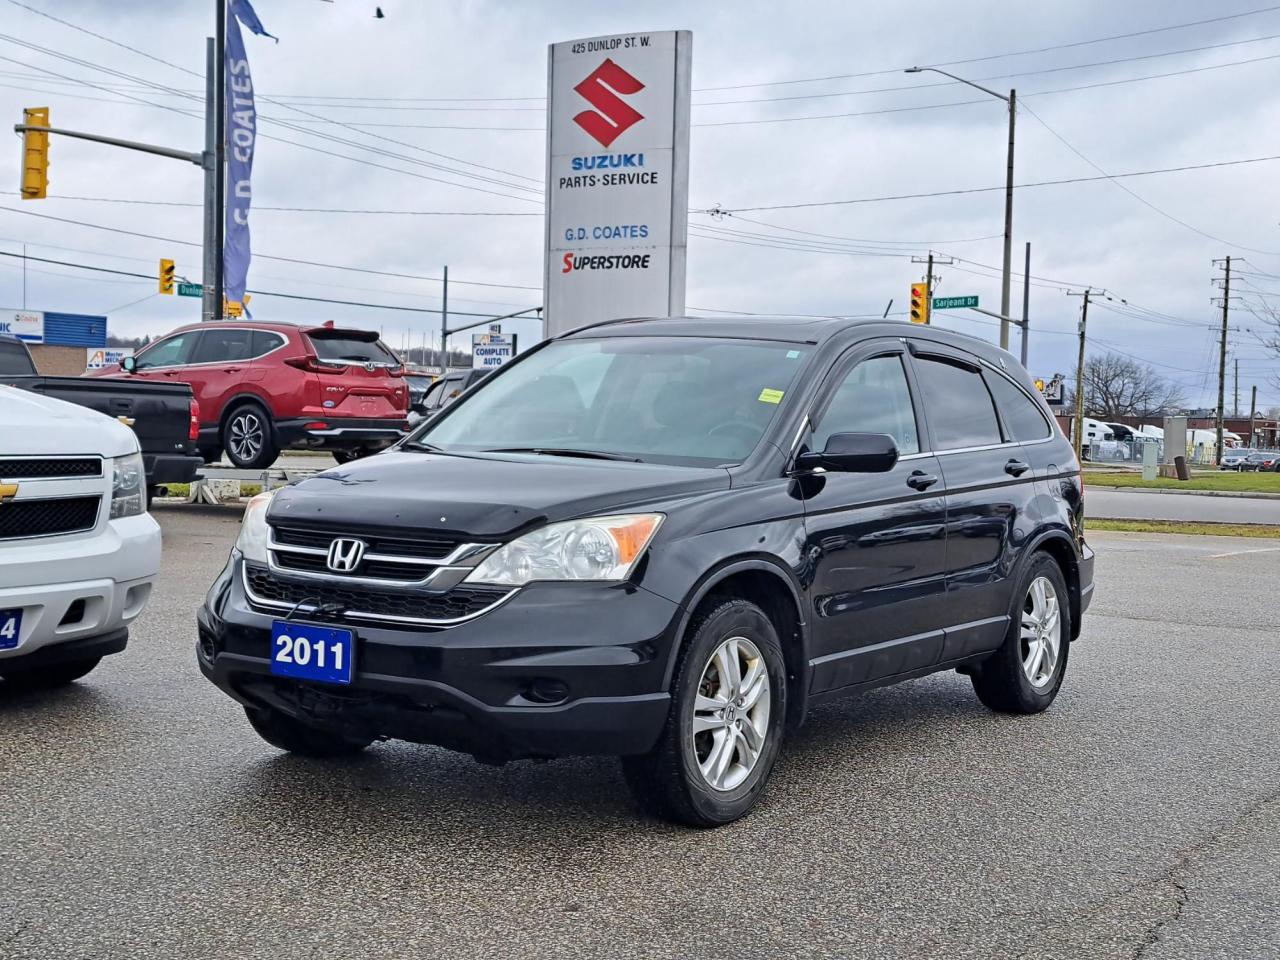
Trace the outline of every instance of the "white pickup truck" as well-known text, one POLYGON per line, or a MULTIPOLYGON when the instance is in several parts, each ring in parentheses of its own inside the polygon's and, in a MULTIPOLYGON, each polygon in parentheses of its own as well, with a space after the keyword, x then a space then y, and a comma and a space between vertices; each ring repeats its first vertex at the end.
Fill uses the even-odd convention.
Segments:
POLYGON ((71 682, 92 670, 102 657, 125 649, 129 623, 141 613, 148 602, 160 561, 161 539, 158 524, 146 513, 146 484, 138 440, 131 429, 107 416, 60 400, 0 385, 0 677, 6 686, 47 687, 71 682))

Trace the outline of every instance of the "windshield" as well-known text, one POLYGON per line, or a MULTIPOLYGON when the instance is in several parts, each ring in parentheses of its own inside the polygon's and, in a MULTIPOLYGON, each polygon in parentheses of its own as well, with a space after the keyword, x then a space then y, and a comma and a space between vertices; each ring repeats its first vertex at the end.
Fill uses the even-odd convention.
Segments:
POLYGON ((583 451, 639 460, 691 465, 715 465, 742 462, 758 444, 807 356, 807 347, 788 343, 673 337, 624 338, 556 341, 485 384, 447 416, 427 427, 414 439, 448 451, 524 450, 553 453, 583 451))

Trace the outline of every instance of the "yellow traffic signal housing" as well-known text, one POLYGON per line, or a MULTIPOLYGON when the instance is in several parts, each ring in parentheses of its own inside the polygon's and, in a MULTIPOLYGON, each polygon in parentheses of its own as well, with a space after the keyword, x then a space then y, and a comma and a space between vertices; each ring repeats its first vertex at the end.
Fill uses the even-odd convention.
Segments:
POLYGON ((929 324, 929 306, 927 296, 927 286, 924 282, 911 285, 910 310, 910 322, 920 324, 929 324))
MULTIPOLYGON (((49 134, 26 129, 23 133, 23 151, 21 185, 20 193, 23 199, 42 199, 46 197, 48 181, 49 151, 49 134)), ((24 108, 24 125, 49 127, 49 107, 24 108)))
POLYGON ((161 258, 159 262, 159 280, 158 289, 161 294, 173 294, 175 290, 175 262, 171 259, 165 258, 161 258))

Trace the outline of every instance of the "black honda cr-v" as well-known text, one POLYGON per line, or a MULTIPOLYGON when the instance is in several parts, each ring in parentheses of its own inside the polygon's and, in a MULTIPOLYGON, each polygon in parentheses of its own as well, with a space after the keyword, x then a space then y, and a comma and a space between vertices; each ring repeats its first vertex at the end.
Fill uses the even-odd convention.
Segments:
POLYGON ((1077 459, 1023 370, 1007 354, 979 341, 927 327, 881 322, 679 318, 606 322, 550 340, 520 357, 387 453, 321 473, 251 502, 236 546, 199 614, 198 663, 210 680, 243 704, 254 730, 275 746, 314 757, 346 754, 388 737, 448 746, 488 761, 581 754, 620 755, 630 785, 648 810, 696 826, 722 825, 748 812, 764 788, 784 737, 815 703, 945 669, 969 676, 981 702, 1003 713, 1041 712, 1055 699, 1092 590, 1093 554, 1084 541, 1081 479, 1077 459))

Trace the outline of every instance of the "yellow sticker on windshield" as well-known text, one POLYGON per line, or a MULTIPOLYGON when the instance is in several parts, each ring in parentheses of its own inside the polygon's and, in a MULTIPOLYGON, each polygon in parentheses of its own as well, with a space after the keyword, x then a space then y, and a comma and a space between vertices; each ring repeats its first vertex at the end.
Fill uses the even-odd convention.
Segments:
POLYGON ((784 396, 784 391, 768 388, 764 388, 761 392, 758 398, 759 402, 774 404, 778 404, 784 396))

